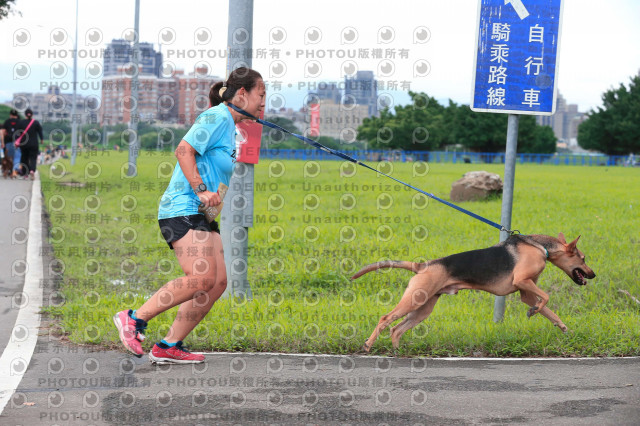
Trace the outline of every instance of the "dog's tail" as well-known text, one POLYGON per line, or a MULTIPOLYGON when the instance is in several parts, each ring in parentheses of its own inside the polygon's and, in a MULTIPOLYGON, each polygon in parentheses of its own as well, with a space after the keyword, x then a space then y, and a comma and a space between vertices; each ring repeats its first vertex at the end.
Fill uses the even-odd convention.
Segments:
POLYGON ((358 278, 366 273, 380 269, 389 268, 400 268, 405 269, 418 273, 424 270, 428 263, 419 263, 407 261, 382 261, 380 262, 374 263, 366 266, 359 271, 354 275, 350 278, 353 280, 358 278))

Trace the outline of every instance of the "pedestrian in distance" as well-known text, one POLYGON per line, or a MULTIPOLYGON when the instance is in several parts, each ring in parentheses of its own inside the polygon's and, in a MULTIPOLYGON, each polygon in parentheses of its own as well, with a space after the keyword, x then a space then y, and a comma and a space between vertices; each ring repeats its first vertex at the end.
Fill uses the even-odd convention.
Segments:
POLYGON ((148 356, 152 363, 197 363, 205 361, 203 355, 190 353, 182 343, 187 336, 207 314, 226 288, 227 280, 222 243, 217 222, 209 223, 199 209, 201 203, 207 208, 221 205, 221 197, 216 191, 220 184, 228 185, 235 166, 236 136, 235 125, 248 118, 228 106, 229 102, 258 117, 265 106, 265 86, 261 75, 254 70, 244 67, 233 70, 226 82, 218 82, 211 88, 209 96, 211 107, 199 115, 176 149, 177 164, 167 188, 160 201, 158 219, 161 232, 167 243, 174 252, 185 275, 168 282, 141 306, 136 309, 127 309, 117 313, 113 318, 123 345, 136 356, 141 357, 143 353, 142 343, 145 330, 149 321, 166 310, 179 305, 177 314, 165 338, 154 345, 148 356))
POLYGON ((1 130, 4 136, 4 141, 5 153, 7 157, 12 160, 13 169, 11 172, 11 177, 13 178, 17 177, 21 159, 21 150, 15 148, 15 141, 19 133, 18 123, 21 121, 17 110, 11 109, 9 113, 9 118, 4 122, 1 130))
MULTIPOLYGON (((12 177, 13 165, 13 156, 9 157, 6 152, 5 136, 4 131, 0 131, 0 167, 2 174, 5 179, 11 177, 12 177)), ((8 145, 13 145, 10 141, 8 145)))
POLYGON ((29 177, 33 180, 35 176, 39 151, 39 144, 44 143, 43 130, 39 121, 34 119, 32 110, 29 108, 25 110, 25 119, 21 120, 18 125, 18 129, 22 131, 16 140, 15 144, 21 151, 21 160, 23 164, 21 166, 22 171, 20 174, 26 178, 29 177))

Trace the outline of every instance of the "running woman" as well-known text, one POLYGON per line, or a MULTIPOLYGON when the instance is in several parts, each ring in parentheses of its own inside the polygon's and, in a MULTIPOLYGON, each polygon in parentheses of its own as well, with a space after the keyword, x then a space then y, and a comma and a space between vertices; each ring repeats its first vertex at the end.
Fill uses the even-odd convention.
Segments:
POLYGON ((236 137, 236 124, 248 118, 228 106, 229 102, 258 117, 265 106, 265 86, 261 75, 254 70, 242 67, 233 71, 226 82, 218 82, 211 88, 209 96, 211 107, 200 115, 178 146, 175 152, 178 161, 168 186, 160 202, 158 220, 162 234, 170 248, 172 248, 185 275, 168 282, 138 309, 126 309, 114 315, 113 320, 118 329, 121 341, 128 350, 138 357, 143 355, 142 343, 148 322, 161 313, 175 306, 180 305, 175 319, 165 338, 154 345, 149 355, 150 361, 156 363, 199 363, 204 361, 204 355, 190 353, 181 343, 186 337, 207 314, 226 288, 227 280, 222 243, 217 222, 208 223, 204 215, 197 210, 202 202, 206 207, 217 206, 222 202, 216 190, 221 182, 228 186, 235 165, 236 137))

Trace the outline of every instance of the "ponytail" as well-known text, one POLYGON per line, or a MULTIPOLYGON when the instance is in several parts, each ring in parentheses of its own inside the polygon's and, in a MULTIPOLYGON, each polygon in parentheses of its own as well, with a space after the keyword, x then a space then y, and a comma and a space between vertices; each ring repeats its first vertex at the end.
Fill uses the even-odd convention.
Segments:
POLYGON ((209 97, 210 103, 212 107, 216 106, 223 102, 224 100, 220 94, 220 90, 223 86, 224 83, 221 81, 219 81, 212 86, 209 93, 209 97))

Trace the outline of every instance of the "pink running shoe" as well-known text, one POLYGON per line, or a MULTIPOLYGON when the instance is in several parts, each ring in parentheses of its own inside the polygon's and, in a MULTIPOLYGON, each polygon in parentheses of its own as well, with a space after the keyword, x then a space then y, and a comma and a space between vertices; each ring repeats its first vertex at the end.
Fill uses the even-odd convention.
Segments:
POLYGON ((149 355, 149 360, 155 364, 182 364, 203 363, 205 358, 204 355, 191 353, 182 345, 182 341, 178 341, 175 346, 169 347, 161 343, 156 343, 149 355))
POLYGON ((139 358, 144 354, 141 344, 145 337, 143 333, 147 326, 146 322, 140 319, 134 320, 130 315, 134 312, 131 310, 123 310, 113 316, 114 325, 118 328, 120 338, 124 346, 132 353, 139 358))

